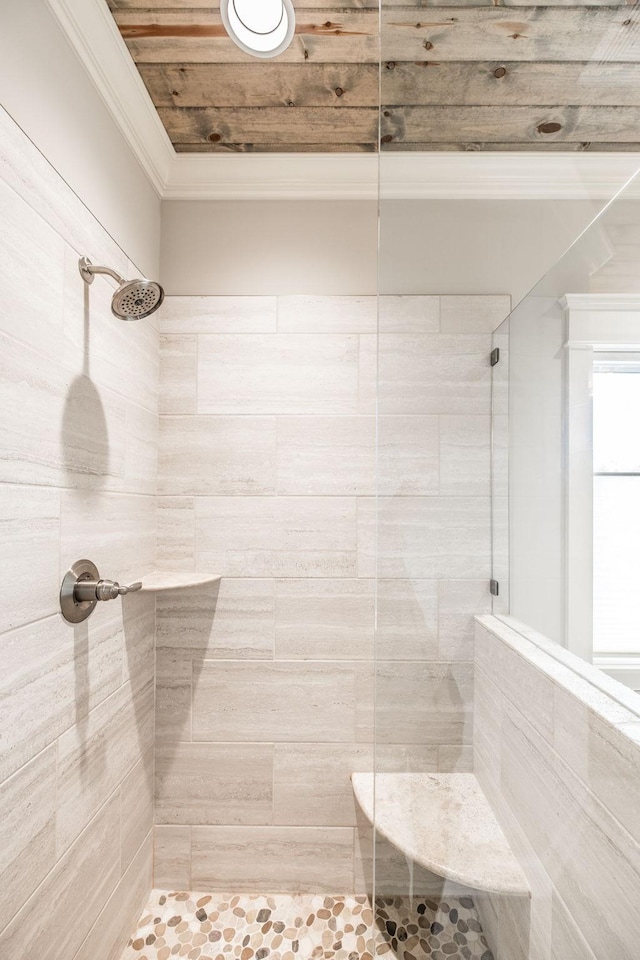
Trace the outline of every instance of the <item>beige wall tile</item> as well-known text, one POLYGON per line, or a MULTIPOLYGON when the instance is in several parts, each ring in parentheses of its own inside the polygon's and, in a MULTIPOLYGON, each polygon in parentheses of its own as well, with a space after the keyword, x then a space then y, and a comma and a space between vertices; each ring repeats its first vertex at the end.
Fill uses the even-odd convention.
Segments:
POLYGON ((378 419, 378 492, 384 496, 396 496, 437 495, 440 491, 440 461, 439 424, 437 416, 402 415, 381 415, 378 419))
POLYGON ((198 412, 204 414, 353 414, 358 412, 358 337, 354 335, 328 334, 273 335, 247 334, 233 335, 200 336, 198 347, 198 412))
POLYGON ((273 777, 273 745, 261 743, 182 743, 165 741, 159 744, 156 755, 156 822, 163 824, 267 824, 272 823, 273 777))
POLYGON ((595 956, 584 939, 582 933, 573 921, 560 898, 556 894, 553 898, 552 929, 552 960, 596 960, 595 956))
POLYGON ((122 625, 124 661, 121 681, 130 683, 133 690, 136 691, 154 679, 155 655, 155 598, 153 594, 135 593, 122 598, 122 625))
POLYGON ((350 494, 371 495, 375 493, 376 468, 375 455, 375 417, 331 417, 310 416, 306 417, 277 417, 277 492, 281 495, 345 496, 350 494))
POLYGON ((0 930, 5 927, 55 864, 55 746, 50 746, 0 785, 0 820, 4 838, 0 847, 0 882, 4 891, 0 902, 0 930))
POLYGON ((373 296, 280 296, 278 300, 278 332, 294 333, 376 333, 377 317, 377 298, 373 296))
MULTIPOLYGON (((601 717, 576 700, 574 695, 554 684, 554 728, 553 745, 560 755, 583 781, 596 798, 624 825, 636 842, 640 844, 640 801, 635 790, 623 789, 623 785, 633 784, 640 776, 640 742, 633 739, 612 722, 601 717)), ((613 705, 614 711, 619 712, 621 722, 633 716, 624 708, 613 705)))
POLYGON ((438 333, 440 328, 440 298, 436 296, 398 296, 384 295, 379 297, 379 333, 406 333, 410 334, 421 333, 438 333))
POLYGON ((301 497, 281 498, 259 497, 200 497, 195 504, 196 514, 197 568, 215 571, 224 576, 277 577, 321 576, 325 577, 354 576, 356 572, 356 505, 354 497, 301 497))
POLYGON ((473 665, 465 663, 430 663, 377 661, 376 669, 376 740, 382 743, 414 743, 443 744, 470 743, 472 738, 473 712, 473 665))
POLYGON ((438 583, 434 580, 399 580, 379 580, 377 586, 377 611, 376 658, 384 660, 438 660, 438 583))
POLYGON ((376 555, 377 546, 376 537, 377 502, 375 498, 363 497, 357 497, 357 576, 361 578, 375 578, 378 574, 376 555))
POLYGON ((356 772, 366 772, 374 769, 374 744, 314 743, 275 743, 273 779, 274 823, 282 825, 339 826, 356 826, 356 804, 351 783, 351 773, 356 772))
POLYGON ((108 479, 121 478, 124 470, 124 443, 125 403, 121 398, 100 392, 87 376, 78 376, 49 357, 10 337, 0 336, 0 440, 4 454, 0 466, 0 480, 13 483, 41 484, 89 488, 100 487, 108 479))
POLYGON ((275 629, 275 656, 283 660, 342 660, 371 659, 373 651, 374 613, 374 580, 336 579, 280 579, 275 581, 276 606, 275 629))
POLYGON ((156 683, 155 728, 156 743, 166 740, 191 740, 192 710, 191 662, 180 655, 178 662, 173 658, 167 662, 166 658, 158 657, 158 673, 156 683), (189 675, 189 680, 183 677, 184 672, 189 675))
POLYGON ((157 548, 156 557, 159 569, 182 570, 193 571, 195 567, 195 504, 193 498, 183 497, 162 497, 157 499, 157 548))
POLYGON ((492 333, 507 316, 511 308, 511 299, 509 295, 487 296, 472 295, 468 296, 457 295, 440 297, 440 328, 443 333, 492 333))
POLYGON ((475 627, 474 617, 491 611, 491 599, 488 580, 441 580, 438 585, 438 608, 439 660, 473 660, 475 627))
POLYGON ((152 883, 153 863, 152 834, 148 833, 142 844, 137 850, 129 866, 78 951, 73 960, 120 960, 130 936, 135 929, 147 902, 152 883))
POLYGON ((105 800, 119 785, 141 756, 147 752, 153 743, 153 686, 149 684, 135 695, 127 684, 87 715, 86 723, 74 726, 58 739, 56 843, 58 855, 68 848, 105 800))
POLYGON ((378 337, 372 334, 364 334, 359 336, 358 359, 358 413, 363 414, 376 415, 376 401, 378 392, 377 381, 378 347, 378 337))
POLYGON ((372 689, 367 665, 349 661, 333 662, 204 661, 194 675, 193 708, 193 740, 217 741, 281 741, 340 742, 367 741, 371 735, 372 713, 372 689))
MULTIPOLYGON (((159 334, 152 324, 145 320, 130 323, 122 322, 111 315, 110 306, 113 286, 102 278, 91 286, 88 298, 88 328, 90 332, 90 353, 88 365, 92 382, 102 389, 107 388, 116 394, 157 414, 159 377, 159 334), (105 295, 105 289, 99 289, 99 283, 101 288, 106 288, 108 308, 97 297, 105 295)), ((70 324, 68 315, 71 304, 67 304, 65 323, 70 324)), ((86 313, 83 309, 80 319, 84 325, 86 313)), ((78 270, 75 263, 72 270, 78 270)))
POLYGON ((323 893, 350 892, 353 888, 353 829, 344 827, 266 827, 198 826, 192 828, 192 884, 194 888, 217 889, 225 885, 236 892, 271 893, 285 893, 304 892, 323 893))
POLYGON ((0 658, 0 728, 4 732, 0 749, 0 781, 21 767, 75 722, 81 721, 88 711, 120 686, 122 667, 122 634, 116 622, 110 618, 103 624, 82 624, 74 630, 57 615, 3 635, 0 658))
POLYGON ((475 751, 479 755, 486 776, 490 777, 497 786, 500 782, 502 712, 502 693, 499 685, 493 681, 487 673, 476 664, 474 675, 474 723, 473 742, 475 751))
POLYGON ((58 550, 60 501, 59 492, 45 487, 25 487, 13 484, 0 484, 0 516, 1 520, 0 561, 3 572, 4 596, 2 614, 0 618, 0 632, 55 613, 58 607, 60 583, 58 550), (39 589, 32 589, 35 582, 39 589))
POLYGON ((159 651, 174 651, 176 657, 198 660, 207 659, 273 659, 276 612, 275 585, 272 579, 226 578, 210 586, 160 593, 156 602, 157 618, 156 642, 159 651))
POLYGON ((506 703, 503 718, 502 787, 505 798, 517 815, 522 827, 579 929, 596 956, 633 957, 640 934, 640 918, 634 907, 640 883, 640 849, 614 816, 598 802, 582 783, 558 757, 547 742, 515 708, 506 703))
POLYGON ((104 806, 83 832, 76 842, 60 860, 20 911, 0 934, 0 954, 4 960, 24 960, 31 957, 41 960, 58 960, 62 957, 73 957, 114 890, 120 878, 119 798, 115 797, 104 806))
MULTIPOLYGON (((488 579, 490 575, 490 535, 489 498, 449 497, 428 498, 406 497, 383 498, 378 498, 378 576, 385 578, 431 579, 435 578, 458 579, 488 579)), ((369 514, 369 522, 375 519, 369 514)))
POLYGON ((192 889, 191 884, 191 826, 179 826, 155 825, 154 830, 154 874, 153 883, 154 887, 184 890, 192 889))
POLYGON ((440 416, 440 493, 444 496, 488 496, 490 491, 491 418, 487 416, 440 416))
POLYGON ((122 782, 121 789, 121 860, 123 873, 129 867, 146 840, 150 841, 150 832, 153 828, 154 816, 154 752, 152 746, 135 765, 122 782))
POLYGON ((160 432, 160 456, 159 494, 164 495, 219 495, 272 494, 276 492, 276 421, 274 417, 242 416, 231 417, 189 416, 162 417, 160 432))
POLYGON ((269 296, 170 296, 165 299, 159 313, 162 333, 190 334, 245 333, 276 332, 276 298, 269 296))
POLYGON ((126 405, 126 423, 124 479, 119 489, 139 494, 144 493, 155 496, 158 484, 158 463, 159 423, 157 413, 130 402, 126 405))
POLYGON ((186 335, 165 335, 160 338, 159 406, 159 415, 178 415, 195 414, 197 410, 197 337, 186 335))
POLYGON ((490 414, 490 367, 488 359, 491 347, 490 336, 420 334, 382 334, 379 339, 379 408, 381 414, 490 414))
MULTIPOLYGON (((88 497, 79 492, 63 490, 61 494, 61 568, 66 569, 75 561, 89 552, 102 577, 112 578, 126 584, 153 570, 155 566, 156 534, 156 509, 153 497, 111 493, 102 493, 88 497)), ((101 608, 92 614, 93 618, 100 617, 103 612, 101 608)))
MULTIPOLYGON (((440 744, 438 748, 437 770, 440 772, 463 773, 469 773, 474 771, 474 753, 472 744, 440 744)), ((474 700, 474 712, 475 710, 475 698, 474 700)))
POLYGON ((64 241, 19 195, 4 182, 0 180, 0 219, 4 225, 1 242, 3 269, 0 285, 0 330, 35 348, 41 348, 43 343, 59 357, 62 328, 64 241), (34 278, 34 263, 37 263, 37 278, 34 278))

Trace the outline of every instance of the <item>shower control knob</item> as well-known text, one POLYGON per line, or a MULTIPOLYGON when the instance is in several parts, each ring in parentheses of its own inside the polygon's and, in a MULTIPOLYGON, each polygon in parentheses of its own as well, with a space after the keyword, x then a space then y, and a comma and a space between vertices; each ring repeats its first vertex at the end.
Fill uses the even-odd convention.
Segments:
POLYGON ((116 581, 101 578, 95 564, 88 560, 80 560, 73 564, 64 577, 60 592, 60 604, 62 616, 68 623, 79 623, 86 619, 92 613, 98 601, 108 601, 142 589, 142 582, 136 582, 127 586, 121 585, 116 581))

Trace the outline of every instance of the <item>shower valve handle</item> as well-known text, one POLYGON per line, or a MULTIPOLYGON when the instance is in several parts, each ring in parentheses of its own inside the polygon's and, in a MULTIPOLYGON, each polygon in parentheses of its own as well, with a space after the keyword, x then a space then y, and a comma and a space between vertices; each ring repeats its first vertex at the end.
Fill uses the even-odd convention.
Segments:
POLYGON ((128 586, 120 585, 118 582, 106 579, 95 580, 91 579, 77 580, 74 591, 74 596, 77 602, 96 600, 99 601, 108 601, 132 592, 136 592, 142 588, 142 582, 137 582, 128 586))
POLYGON ((116 581, 101 578, 97 568, 91 561, 85 559, 75 562, 64 576, 60 592, 60 600, 61 612, 66 621, 73 624, 81 622, 89 616, 99 601, 108 601, 142 589, 142 583, 138 581, 129 585, 121 585, 116 581))

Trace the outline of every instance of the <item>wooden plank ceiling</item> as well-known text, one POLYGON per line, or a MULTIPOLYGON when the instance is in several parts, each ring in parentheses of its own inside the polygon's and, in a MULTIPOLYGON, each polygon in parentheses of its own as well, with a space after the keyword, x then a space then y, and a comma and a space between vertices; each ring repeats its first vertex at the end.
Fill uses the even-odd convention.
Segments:
POLYGON ((532 5, 523 0, 448 0, 437 4, 422 0, 409 6, 398 0, 384 0, 381 17, 376 0, 296 0, 296 35, 289 49, 273 60, 256 60, 245 54, 226 36, 215 0, 107 0, 112 12, 177 152, 280 151, 349 152, 385 150, 575 150, 608 151, 640 150, 640 5, 634 0, 553 0, 532 5))

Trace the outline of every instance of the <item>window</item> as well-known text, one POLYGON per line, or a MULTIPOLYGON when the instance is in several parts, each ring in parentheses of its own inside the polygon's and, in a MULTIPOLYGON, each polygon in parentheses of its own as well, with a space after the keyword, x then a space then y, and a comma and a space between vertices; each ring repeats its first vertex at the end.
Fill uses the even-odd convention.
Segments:
POLYGON ((640 655, 640 355, 636 353, 596 354, 593 372, 593 518, 594 602, 593 645, 594 655, 640 655))

